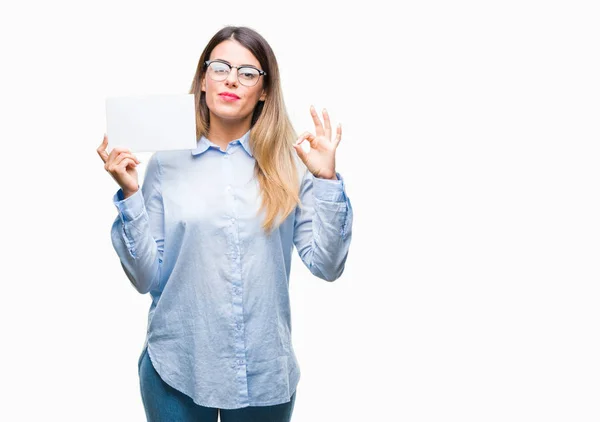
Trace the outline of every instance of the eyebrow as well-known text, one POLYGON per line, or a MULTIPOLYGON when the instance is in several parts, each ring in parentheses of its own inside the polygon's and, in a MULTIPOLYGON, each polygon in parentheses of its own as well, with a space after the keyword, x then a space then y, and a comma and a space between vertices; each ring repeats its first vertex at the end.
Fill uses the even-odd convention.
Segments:
MULTIPOLYGON (((240 64, 239 67, 250 67, 255 68, 260 70, 257 66, 250 64, 240 64)), ((230 65, 232 64, 228 61, 223 59, 215 58, 216 59, 211 59, 213 60, 220 61, 228 64, 230 65)))

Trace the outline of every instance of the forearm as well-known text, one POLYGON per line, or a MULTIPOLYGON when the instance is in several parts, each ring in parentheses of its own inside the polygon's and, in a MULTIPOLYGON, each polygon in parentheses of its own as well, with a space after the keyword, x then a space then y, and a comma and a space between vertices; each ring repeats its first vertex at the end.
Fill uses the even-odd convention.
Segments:
POLYGON ((313 180, 314 187, 305 193, 306 209, 299 214, 298 221, 296 245, 300 246, 299 253, 303 261, 312 274, 327 281, 333 281, 339 278, 343 273, 351 242, 353 214, 352 207, 349 199, 345 194, 342 180, 333 183, 317 180, 313 180))
POLYGON ((141 191, 138 197, 125 198, 121 201, 116 202, 119 209, 119 214, 112 225, 111 236, 113 246, 129 279, 138 292, 145 293, 158 288, 160 275, 163 240, 153 237, 147 211, 141 198, 141 191))

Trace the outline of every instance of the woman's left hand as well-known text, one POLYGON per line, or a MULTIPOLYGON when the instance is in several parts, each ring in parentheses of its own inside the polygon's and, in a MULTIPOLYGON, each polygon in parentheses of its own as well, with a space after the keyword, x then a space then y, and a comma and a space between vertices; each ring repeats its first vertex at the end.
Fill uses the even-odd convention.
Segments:
POLYGON ((341 140, 341 125, 337 125, 336 137, 333 141, 329 116, 324 108, 323 113, 324 127, 313 105, 310 110, 315 126, 316 136, 309 132, 304 132, 298 139, 294 145, 295 150, 308 169, 314 176, 319 178, 337 180, 335 168, 335 152, 341 140), (301 144, 306 139, 310 145, 310 150, 308 153, 303 150, 301 144))

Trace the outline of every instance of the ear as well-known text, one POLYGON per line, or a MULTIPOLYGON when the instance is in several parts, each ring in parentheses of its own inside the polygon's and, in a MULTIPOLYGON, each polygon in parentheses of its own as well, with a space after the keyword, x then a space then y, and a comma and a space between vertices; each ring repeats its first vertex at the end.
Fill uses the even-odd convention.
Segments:
POLYGON ((201 90, 202 92, 206 92, 206 88, 205 79, 206 76, 204 76, 201 81, 201 90))
POLYGON ((262 90, 261 97, 260 95, 259 101, 265 101, 265 100, 267 96, 265 90, 262 90))

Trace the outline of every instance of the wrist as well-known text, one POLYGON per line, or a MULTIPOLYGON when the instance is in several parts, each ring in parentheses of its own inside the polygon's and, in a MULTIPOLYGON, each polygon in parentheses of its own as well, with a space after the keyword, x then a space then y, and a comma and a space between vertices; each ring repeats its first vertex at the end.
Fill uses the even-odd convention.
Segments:
POLYGON ((335 181, 340 180, 337 177, 336 173, 334 172, 333 176, 331 177, 325 178, 327 177, 318 177, 325 180, 331 180, 335 181))
POLYGON ((123 190, 123 198, 126 199, 134 194, 139 190, 139 186, 138 185, 138 189, 132 190, 121 189, 123 190))

